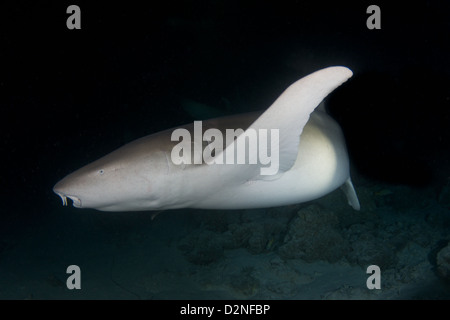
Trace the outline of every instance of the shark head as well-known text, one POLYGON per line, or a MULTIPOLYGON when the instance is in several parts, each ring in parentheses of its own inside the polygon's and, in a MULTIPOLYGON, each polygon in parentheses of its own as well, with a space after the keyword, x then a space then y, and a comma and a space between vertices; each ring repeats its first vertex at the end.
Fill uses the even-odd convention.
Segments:
POLYGON ((107 163, 104 161, 96 161, 70 174, 57 183, 52 190, 60 196, 64 205, 68 205, 68 199, 72 200, 73 206, 79 208, 97 208, 112 206, 116 197, 118 201, 118 194, 114 194, 114 197, 111 196, 111 185, 110 180, 120 178, 124 169, 119 164, 107 163))
POLYGON ((159 188, 157 177, 161 177, 168 170, 164 152, 143 152, 142 138, 125 146, 81 168, 62 179, 53 187, 53 191, 62 199, 63 205, 68 205, 68 199, 72 200, 73 206, 79 208, 91 208, 106 211, 138 210, 142 207, 160 207, 159 201, 162 197, 163 188, 159 188), (140 188, 143 184, 146 188, 140 188))

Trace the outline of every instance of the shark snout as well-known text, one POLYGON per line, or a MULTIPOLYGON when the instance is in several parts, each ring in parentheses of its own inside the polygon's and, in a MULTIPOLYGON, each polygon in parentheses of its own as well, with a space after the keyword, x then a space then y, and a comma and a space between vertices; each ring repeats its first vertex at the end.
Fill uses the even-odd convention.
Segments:
POLYGON ((63 206, 67 206, 67 200, 68 198, 72 200, 74 208, 75 207, 80 208, 82 207, 82 203, 80 197, 72 194, 66 190, 65 191, 64 184, 64 179, 59 182, 53 187, 53 191, 60 197, 63 203, 63 206))
POLYGON ((78 197, 70 195, 66 195, 62 193, 54 191, 62 200, 63 204, 63 206, 67 206, 67 198, 71 199, 74 207, 80 208, 82 207, 81 203, 81 199, 78 198, 78 197))

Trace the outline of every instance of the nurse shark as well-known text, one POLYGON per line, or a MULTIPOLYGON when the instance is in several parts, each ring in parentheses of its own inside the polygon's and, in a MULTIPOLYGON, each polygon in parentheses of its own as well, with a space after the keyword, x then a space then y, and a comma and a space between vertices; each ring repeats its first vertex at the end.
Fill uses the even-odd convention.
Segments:
MULTIPOLYGON (((260 132, 265 129, 277 134, 271 134, 273 143, 267 146, 266 155, 271 154, 277 160, 276 171, 270 174, 262 174, 266 165, 257 159, 251 159, 250 146, 244 163, 225 163, 221 164, 203 160, 199 162, 174 161, 174 148, 180 147, 180 139, 174 139, 174 132, 187 132, 194 137, 196 128, 191 124, 155 133, 131 142, 68 175, 56 184, 52 190, 62 199, 65 206, 70 198, 74 207, 95 209, 103 211, 132 211, 163 210, 183 208, 216 209, 241 209, 273 207, 301 203, 319 198, 340 187, 344 192, 350 205, 357 211, 361 208, 350 177, 349 159, 343 135, 339 126, 319 105, 326 96, 352 76, 352 71, 345 67, 336 66, 319 70, 297 81, 287 88, 271 106, 263 112, 242 114, 202 121, 202 133, 209 129, 222 134, 231 129, 242 129, 241 134, 209 154, 224 159, 232 158, 239 145, 245 145, 251 131, 260 132)), ((190 145, 202 154, 212 147, 206 141, 193 140, 190 145)))

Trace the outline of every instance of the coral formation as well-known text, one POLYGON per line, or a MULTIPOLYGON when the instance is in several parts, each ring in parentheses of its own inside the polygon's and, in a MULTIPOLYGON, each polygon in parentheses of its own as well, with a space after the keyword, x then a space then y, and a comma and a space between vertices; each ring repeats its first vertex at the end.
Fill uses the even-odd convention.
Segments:
POLYGON ((450 242, 449 244, 438 252, 436 264, 437 264, 437 273, 443 278, 449 281, 450 281, 450 242))
POLYGON ((308 262, 312 262, 318 260, 325 260, 329 262, 335 262, 342 258, 349 250, 349 245, 340 232, 338 228, 338 220, 336 216, 333 212, 327 210, 323 210, 317 205, 311 205, 298 211, 297 215, 290 223, 288 232, 284 239, 284 243, 280 247, 278 251, 281 257, 285 259, 302 259, 308 262))
MULTIPOLYGON (((376 185, 363 187, 358 190, 364 206, 360 212, 351 211, 339 191, 310 204, 267 209, 197 214, 196 219, 198 227, 180 241, 178 246, 184 254, 187 260, 203 270, 195 274, 209 290, 224 290, 236 298, 285 298, 299 297, 305 295, 305 287, 313 287, 318 280, 328 284, 321 297, 327 299, 361 297, 372 299, 387 298, 397 298, 402 295, 395 289, 400 286, 417 286, 434 275, 433 270, 443 279, 450 280, 450 245, 447 237, 450 220, 448 209, 442 204, 446 197, 441 190, 440 203, 428 204, 420 195, 418 190, 395 186, 389 187, 376 185), (383 275, 383 292, 369 292, 365 290, 366 268, 370 265, 379 265, 383 275), (407 193, 409 198, 415 198, 413 205, 401 197, 401 193, 407 193), (340 273, 335 270, 352 270, 352 276, 340 273), (440 240, 441 245, 431 249, 440 240), (210 270, 211 275, 204 274, 205 270, 210 270), (357 285, 350 285, 351 280, 357 285)), ((411 292, 409 296, 420 297, 421 292, 411 292)))
POLYGON ((445 186, 444 186, 440 192, 438 201, 439 201, 440 204, 447 207, 448 208, 450 208, 450 182, 449 180, 445 186))
POLYGON ((205 230, 199 233, 192 233, 180 241, 178 247, 185 255, 188 261, 194 264, 201 265, 206 265, 219 260, 222 256, 225 248, 229 242, 230 239, 225 236, 221 237, 211 231, 205 230))
POLYGON ((260 286, 259 280, 258 280, 251 274, 255 271, 253 267, 243 267, 239 273, 231 276, 230 280, 230 284, 233 289, 239 294, 247 297, 251 297, 255 295, 258 291, 260 286))

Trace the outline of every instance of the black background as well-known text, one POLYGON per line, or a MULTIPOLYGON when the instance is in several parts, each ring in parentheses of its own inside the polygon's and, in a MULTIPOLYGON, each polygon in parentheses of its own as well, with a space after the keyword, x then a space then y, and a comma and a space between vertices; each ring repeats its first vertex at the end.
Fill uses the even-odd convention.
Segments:
POLYGON ((234 113, 267 108, 287 86, 309 73, 330 65, 344 65, 354 70, 353 78, 328 98, 329 112, 342 124, 355 172, 361 177, 378 182, 438 188, 450 179, 449 149, 450 143, 450 73, 449 58, 450 4, 443 1, 427 1, 395 3, 357 1, 353 4, 325 3, 314 1, 235 1, 117 2, 21 1, 1 4, 0 35, 1 179, 3 215, 14 214, 32 205, 36 214, 49 206, 60 206, 60 200, 52 192, 52 186, 66 174, 134 139, 167 128, 193 121, 179 102, 187 98, 234 113), (81 30, 68 30, 66 7, 75 3, 81 7, 81 30), (368 30, 366 7, 375 3, 381 7, 381 30, 368 30))

